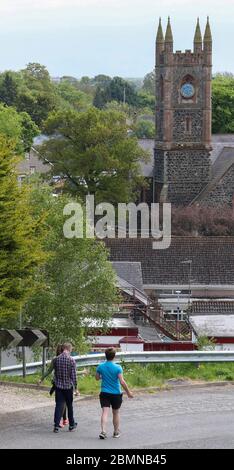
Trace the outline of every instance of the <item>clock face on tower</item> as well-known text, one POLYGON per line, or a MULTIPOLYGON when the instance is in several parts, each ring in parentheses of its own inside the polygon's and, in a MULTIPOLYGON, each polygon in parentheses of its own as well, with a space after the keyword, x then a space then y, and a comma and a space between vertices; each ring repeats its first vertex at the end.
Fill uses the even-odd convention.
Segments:
POLYGON ((193 97, 195 93, 195 91, 194 86, 190 83, 186 83, 182 85, 181 90, 181 94, 183 98, 187 98, 188 99, 193 97))

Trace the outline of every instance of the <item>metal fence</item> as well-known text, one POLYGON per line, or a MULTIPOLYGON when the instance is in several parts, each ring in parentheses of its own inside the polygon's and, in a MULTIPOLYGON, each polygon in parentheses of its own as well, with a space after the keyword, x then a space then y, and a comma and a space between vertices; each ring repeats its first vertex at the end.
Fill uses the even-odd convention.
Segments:
MULTIPOLYGON (((140 352, 121 352, 116 354, 116 362, 121 363, 166 363, 189 363, 234 362, 234 351, 215 351, 172 351, 140 352)), ((99 354, 91 354, 83 356, 73 356, 78 367, 83 367, 96 366, 105 360, 105 356, 103 353, 99 354)), ((4 375, 22 375, 23 365, 13 365, 15 366, 3 367, 0 372, 4 375)), ((25 365, 27 374, 40 373, 42 366, 42 362, 36 362, 25 365)))

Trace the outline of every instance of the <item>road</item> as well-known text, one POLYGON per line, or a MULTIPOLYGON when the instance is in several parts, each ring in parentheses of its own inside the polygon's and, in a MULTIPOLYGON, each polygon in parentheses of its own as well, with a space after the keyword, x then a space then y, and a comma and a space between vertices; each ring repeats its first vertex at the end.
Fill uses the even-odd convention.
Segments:
POLYGON ((93 449, 91 448, 110 449, 126 448, 135 449, 169 449, 173 448, 186 449, 197 449, 234 448, 234 385, 228 385, 220 387, 215 387, 176 389, 168 391, 162 391, 152 394, 137 394, 133 401, 125 398, 122 410, 122 436, 118 440, 111 437, 111 423, 109 423, 109 438, 103 442, 98 439, 100 410, 98 400, 94 399, 76 401, 75 406, 75 411, 79 424, 78 430, 73 433, 63 430, 58 434, 53 434, 51 425, 53 418, 53 404, 50 400, 48 405, 37 408, 14 412, 0 414, 1 425, 0 430, 0 448, 10 449, 15 448, 27 449, 36 448, 93 449))

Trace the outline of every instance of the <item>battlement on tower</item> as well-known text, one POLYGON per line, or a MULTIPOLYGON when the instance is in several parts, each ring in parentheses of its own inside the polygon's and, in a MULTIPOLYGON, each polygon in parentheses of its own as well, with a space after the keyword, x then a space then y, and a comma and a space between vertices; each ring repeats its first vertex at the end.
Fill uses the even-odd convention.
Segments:
POLYGON ((199 65, 203 63, 204 59, 204 55, 203 51, 195 52, 191 50, 185 50, 185 52, 180 51, 176 51, 173 55, 173 59, 174 65, 199 65))

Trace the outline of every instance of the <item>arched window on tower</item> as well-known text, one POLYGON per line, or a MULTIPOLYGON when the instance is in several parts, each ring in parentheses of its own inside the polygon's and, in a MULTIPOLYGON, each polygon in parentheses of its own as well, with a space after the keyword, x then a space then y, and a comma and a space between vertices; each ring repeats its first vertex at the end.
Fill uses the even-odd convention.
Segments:
POLYGON ((160 81, 160 100, 163 101, 164 99, 164 80, 162 75, 161 74, 160 81))

